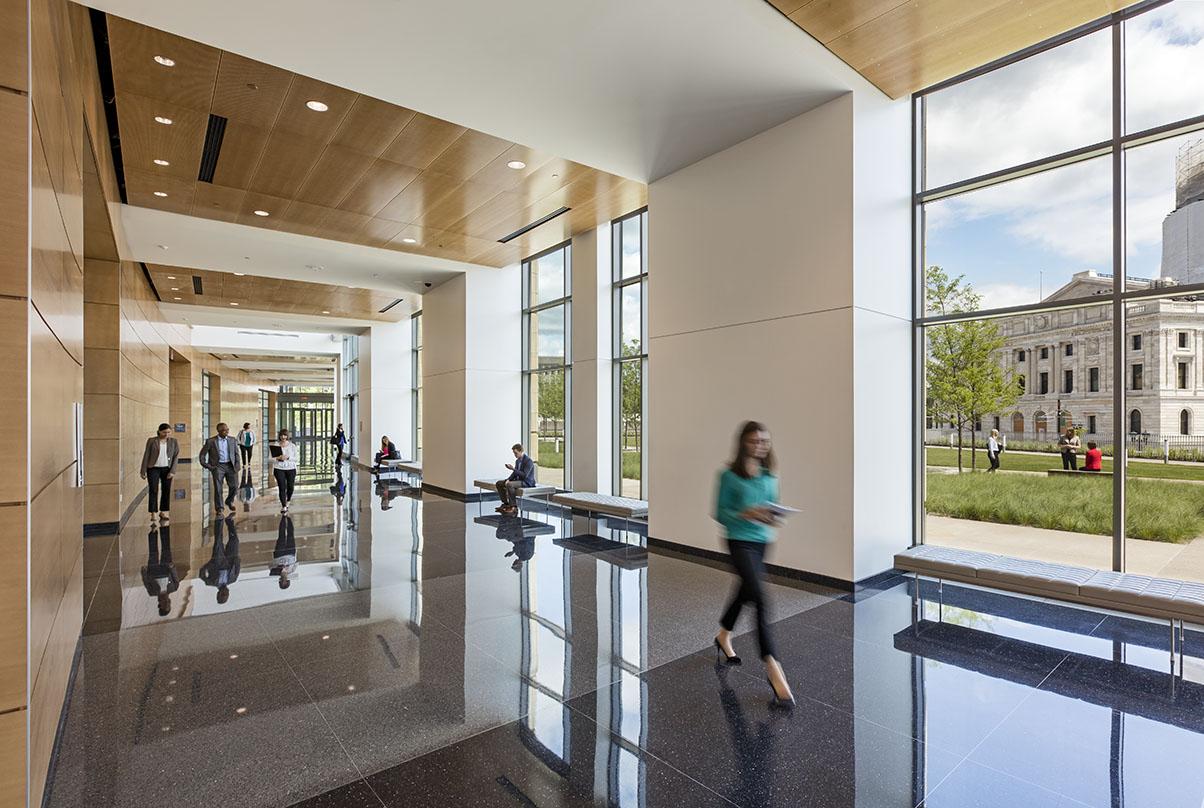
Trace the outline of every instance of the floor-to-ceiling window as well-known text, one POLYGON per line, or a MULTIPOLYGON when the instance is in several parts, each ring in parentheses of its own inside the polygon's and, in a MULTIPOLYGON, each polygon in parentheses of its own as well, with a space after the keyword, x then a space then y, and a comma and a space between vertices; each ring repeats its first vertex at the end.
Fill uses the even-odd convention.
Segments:
POLYGON ((356 443, 358 428, 358 337, 353 335, 343 336, 340 359, 342 371, 342 391, 341 416, 348 443, 347 454, 356 454, 356 443))
POLYGON ((411 316, 412 339, 411 362, 413 388, 412 401, 412 444, 414 448, 413 458, 417 461, 422 461, 422 401, 423 397, 422 364, 422 312, 418 311, 411 316))
POLYGON ((646 499, 647 458, 645 445, 647 350, 646 300, 648 284, 647 243, 647 210, 642 210, 612 222, 612 354, 614 358, 613 403, 613 463, 615 492, 623 496, 646 499))
POLYGON ((203 439, 213 435, 212 412, 212 401, 211 399, 212 387, 211 375, 207 372, 202 372, 201 409, 203 439))
POLYGON ((1145 3, 916 96, 916 249, 917 470, 923 541, 1132 572, 1204 580, 1204 436, 1195 435, 1204 363, 1204 137, 1204 86, 1195 77, 1204 72, 1204 3, 1145 3), (994 443, 1007 447, 996 459, 987 453, 994 443))
POLYGON ((570 244, 566 243, 522 261, 523 344, 523 427, 524 441, 530 456, 538 463, 537 478, 540 483, 566 488, 571 484, 569 472, 571 357, 569 351, 571 327, 571 277, 570 244))

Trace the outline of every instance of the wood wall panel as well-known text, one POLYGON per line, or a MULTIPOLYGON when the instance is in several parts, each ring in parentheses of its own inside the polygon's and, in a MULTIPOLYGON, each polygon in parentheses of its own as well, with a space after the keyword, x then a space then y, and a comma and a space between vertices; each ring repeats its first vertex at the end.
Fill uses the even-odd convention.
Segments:
POLYGON ((74 448, 70 437, 73 433, 73 403, 83 401, 83 380, 82 365, 66 352, 54 333, 32 306, 29 311, 30 377, 29 492, 34 496, 74 463, 74 448))
MULTIPOLYGON (((28 550, 27 519, 27 505, 0 505, 0 552, 5 553, 6 563, 0 567, 0 614, 4 615, 0 623, 0 647, 5 651, 0 656, 0 710, 7 711, 22 708, 27 702, 27 616, 28 600, 27 557, 28 550)), ((7 747, 0 747, 0 769, 6 765, 7 747)))
MULTIPOLYGON (((0 366, 7 377, 20 381, 20 383, 0 385, 0 442, 10 446, 23 446, 27 438, 27 410, 28 392, 23 381, 27 377, 28 367, 26 356, 28 340, 27 305, 24 300, 0 299, 0 366)), ((28 481, 25 464, 18 463, 9 468, 6 474, 0 476, 0 503, 23 503, 27 501, 28 481)))
POLYGON ((29 151, 30 147, 29 128, 30 105, 27 97, 9 92, 0 92, 0 295, 21 296, 26 294, 29 249, 28 224, 29 151))

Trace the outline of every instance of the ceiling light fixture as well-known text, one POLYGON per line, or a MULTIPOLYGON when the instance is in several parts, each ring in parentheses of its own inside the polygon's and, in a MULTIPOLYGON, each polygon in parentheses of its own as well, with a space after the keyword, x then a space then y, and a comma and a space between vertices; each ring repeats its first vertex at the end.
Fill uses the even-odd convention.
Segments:
POLYGON ((166 160, 160 159, 153 159, 153 163, 160 166, 169 166, 170 162, 166 160))
POLYGON ((311 100, 306 102, 306 106, 311 110, 319 112, 324 112, 329 109, 328 105, 318 100, 311 100))
POLYGON ((168 196, 169 195, 165 192, 160 191, 156 191, 152 193, 157 197, 164 198, 168 196))
POLYGON ((322 314, 326 315, 330 314, 330 311, 328 310, 324 310, 323 309, 322 314))
POLYGON ((177 297, 172 298, 177 301, 181 300, 183 298, 177 296, 177 297))
POLYGON ((157 244, 158 248, 162 250, 168 250, 168 246, 163 244, 157 244))
POLYGON ((178 287, 173 287, 172 286, 171 291, 180 291, 180 288, 178 287))
POLYGON ((172 67, 176 64, 174 60, 170 58, 160 55, 154 56, 154 61, 159 64, 168 67, 172 67))
POLYGON ((233 274, 237 276, 245 276, 245 273, 239 272, 234 272, 233 274))
POLYGON ((258 209, 253 211, 255 216, 266 217, 271 213, 265 210, 258 209))
POLYGON ((418 243, 416 239, 410 237, 406 237, 402 239, 403 243, 409 244, 413 244, 418 243))
POLYGON ((239 303, 237 302, 231 302, 230 305, 235 307, 239 306, 239 303))
POLYGON ((166 117, 160 116, 155 116, 154 120, 158 123, 165 125, 170 125, 173 123, 172 119, 166 117))
POLYGON ((168 276, 166 277, 170 280, 176 280, 176 276, 168 276))
POLYGON ((526 168, 526 163, 520 160, 512 160, 507 163, 508 167, 515 170, 520 170, 526 168))

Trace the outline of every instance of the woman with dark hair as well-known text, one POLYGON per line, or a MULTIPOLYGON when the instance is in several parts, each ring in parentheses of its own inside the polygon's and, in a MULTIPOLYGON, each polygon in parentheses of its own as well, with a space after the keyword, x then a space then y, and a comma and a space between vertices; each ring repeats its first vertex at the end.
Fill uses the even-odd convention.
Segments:
POLYGON ((280 454, 272 458, 274 476, 277 486, 281 508, 281 514, 287 514, 294 490, 297 465, 297 445, 291 442, 289 431, 281 428, 278 433, 278 446, 280 454))
POLYGON ((171 481, 175 474, 179 451, 178 441, 171 436, 172 430, 171 425, 162 422, 158 427, 157 435, 147 440, 140 466, 140 477, 148 483, 148 508, 152 525, 156 523, 156 517, 165 525, 169 520, 169 513, 171 490, 171 481))
POLYGON ((775 464, 769 432, 762 424, 750 420, 741 428, 733 461, 719 476, 714 517, 723 527, 733 566, 739 580, 731 601, 720 620, 721 629, 713 642, 729 664, 740 664, 740 658, 734 654, 731 635, 743 606, 751 603, 756 612, 758 646, 766 668, 767 678, 779 703, 793 705, 794 698, 780 665, 776 660, 768 623, 768 606, 763 586, 765 553, 773 537, 773 529, 779 522, 777 512, 771 506, 778 498, 778 480, 774 473, 775 464))

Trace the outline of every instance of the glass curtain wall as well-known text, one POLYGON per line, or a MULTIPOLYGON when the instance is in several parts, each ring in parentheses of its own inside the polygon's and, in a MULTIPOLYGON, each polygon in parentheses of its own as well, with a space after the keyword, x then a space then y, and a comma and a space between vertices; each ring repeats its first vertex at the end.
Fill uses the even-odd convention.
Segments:
POLYGON ((522 261, 523 343, 523 432, 528 453, 537 464, 537 479, 539 483, 565 488, 571 485, 569 460, 571 443, 570 424, 571 355, 569 351, 571 328, 571 266, 570 243, 566 243, 522 261))
POLYGON ((644 450, 644 427, 647 403, 645 382, 648 362, 647 347, 646 301, 648 282, 647 247, 647 209, 612 222, 612 323, 614 368, 613 447, 614 490, 622 496, 646 500, 646 454, 644 450))
POLYGON ((422 367, 422 312, 418 311, 411 316, 412 338, 411 358, 413 387, 412 404, 412 444, 414 448, 414 459, 420 463, 422 459, 422 367))
POLYGON ((343 336, 341 352, 342 390, 341 417, 348 442, 347 455, 353 455, 356 451, 356 445, 358 421, 358 336, 343 336))
POLYGON ((1199 427, 1204 362, 1204 84, 1189 78, 1204 69, 1204 3, 1143 3, 1008 59, 915 95, 916 286, 917 473, 919 541, 1158 576, 1204 580, 1204 430, 1199 427))

